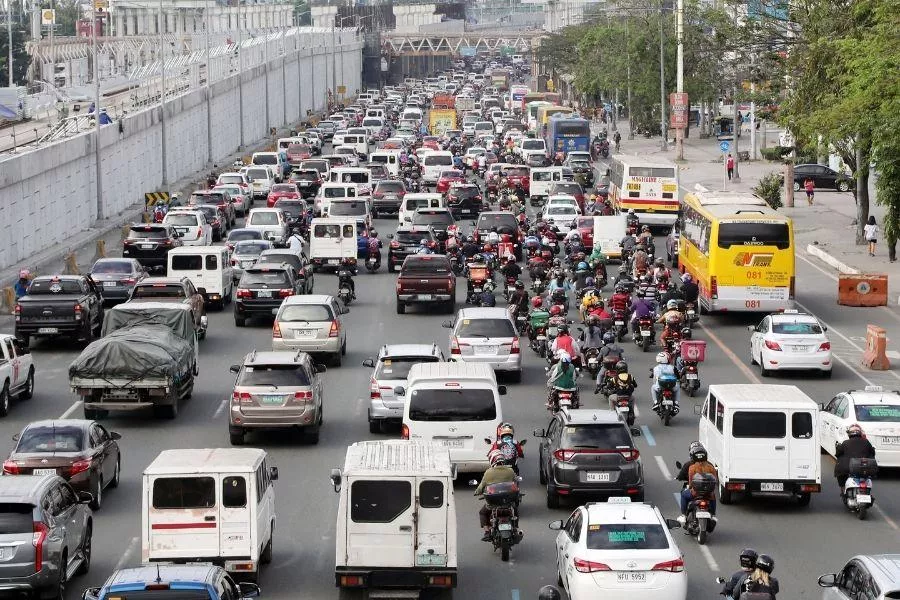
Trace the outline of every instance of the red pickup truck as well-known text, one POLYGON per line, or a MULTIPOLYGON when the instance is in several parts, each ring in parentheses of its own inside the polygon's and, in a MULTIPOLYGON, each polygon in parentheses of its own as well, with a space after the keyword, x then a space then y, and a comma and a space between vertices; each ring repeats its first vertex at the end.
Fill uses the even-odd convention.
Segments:
POLYGON ((410 255, 404 260, 396 285, 396 308, 397 314, 405 314, 407 305, 416 303, 429 304, 440 304, 447 314, 453 314, 455 310, 456 278, 451 269, 449 260, 445 255, 427 254, 410 255))

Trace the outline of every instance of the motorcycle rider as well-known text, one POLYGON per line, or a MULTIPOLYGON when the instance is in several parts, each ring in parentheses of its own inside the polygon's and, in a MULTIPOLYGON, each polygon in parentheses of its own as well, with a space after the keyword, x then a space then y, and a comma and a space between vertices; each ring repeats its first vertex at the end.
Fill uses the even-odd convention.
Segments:
POLYGON ((656 284, 663 282, 667 282, 670 278, 671 274, 670 270, 666 267, 663 258, 659 257, 654 262, 653 274, 653 279, 656 284))
POLYGON ((621 284, 616 284, 614 294, 610 297, 609 305, 613 312, 621 312, 623 316, 627 316, 628 311, 631 309, 631 296, 628 294, 625 286, 621 284))
MULTIPOLYGON (((491 467, 486 470, 481 480, 474 493, 475 496, 481 496, 486 486, 498 483, 512 482, 516 481, 516 474, 512 467, 508 465, 502 453, 498 450, 492 450, 489 454, 489 459, 491 467)), ((491 523, 490 525, 491 510, 485 503, 479 511, 479 521, 480 525, 483 530, 483 535, 480 541, 490 541, 491 537, 491 523)))
POLYGON ((476 244, 473 235, 467 236, 463 245, 462 246, 461 251, 464 257, 468 259, 473 257, 480 252, 480 247, 476 244))
POLYGON ((665 327, 660 337, 661 341, 665 344, 668 339, 674 335, 680 334, 680 327, 683 320, 683 315, 678 309, 678 300, 670 300, 666 305, 666 311, 657 319, 657 323, 664 323, 665 327))
POLYGON ((26 295, 28 287, 33 277, 29 269, 22 269, 19 273, 19 277, 14 287, 16 300, 17 300, 26 295))
POLYGON ((848 439, 840 443, 837 447, 835 455, 836 459, 834 470, 834 475, 837 480, 841 496, 844 496, 844 486, 850 474, 849 466, 851 459, 858 458, 875 458, 875 448, 864 435, 860 424, 851 424, 847 429, 848 439))
POLYGON ((550 369, 548 377, 547 386, 549 391, 548 396, 547 406, 558 410, 558 394, 554 393, 558 390, 576 390, 576 369, 568 353, 564 352, 559 352, 559 361, 550 369))
POLYGON ((508 422, 504 422, 497 427, 496 438, 489 450, 489 454, 496 450, 500 450, 500 446, 504 444, 510 444, 515 447, 517 458, 524 458, 524 451, 520 442, 515 439, 515 431, 513 425, 508 422))
POLYGON ((540 588, 538 595, 538 600, 561 600, 561 595, 557 588, 551 585, 547 585, 540 588))
MULTIPOLYGON (((693 487, 693 480, 696 475, 705 474, 712 475, 718 482, 718 474, 714 465, 708 461, 708 454, 705 448, 700 443, 692 445, 690 452, 691 463, 687 470, 687 486, 681 491, 680 500, 681 514, 678 518, 679 522, 684 524, 689 503, 695 497, 696 493, 693 487)), ((716 513, 716 507, 715 492, 710 493, 710 512, 714 517, 716 513)))
POLYGON ((490 280, 488 280, 483 283, 482 291, 479 297, 480 306, 485 307, 492 307, 496 306, 496 299, 494 295, 494 283, 490 280))
POLYGON ((518 280, 521 276, 522 270, 516 262, 514 254, 509 254, 505 257, 505 261, 500 270, 504 277, 518 280))
POLYGON ((604 286, 608 277, 607 269, 608 257, 602 250, 602 245, 598 242, 593 245, 591 254, 588 256, 587 261, 591 269, 595 271, 595 276, 601 277, 604 286), (602 268, 602 276, 598 271, 602 268))
POLYGON ((593 215, 595 211, 599 211, 598 199, 596 194, 591 194, 587 203, 586 203, 584 211, 585 215, 593 215))
POLYGON ((754 570, 745 577, 739 590, 735 590, 740 595, 745 594, 768 594, 771 600, 775 600, 777 594, 779 590, 778 580, 771 574, 774 568, 774 559, 766 554, 761 554, 757 557, 754 570))
POLYGON ((632 312, 631 321, 631 329, 633 334, 638 335, 639 327, 639 319, 644 318, 652 318, 655 310, 655 305, 650 299, 643 296, 638 296, 631 305, 632 312))
POLYGON ((609 330, 603 336, 603 346, 600 350, 599 357, 602 366, 598 373, 596 381, 596 385, 598 389, 602 387, 608 370, 606 364, 615 364, 624 361, 624 350, 618 345, 615 334, 609 330))
POLYGON ((588 310, 588 316, 595 316, 600 322, 600 327, 607 330, 611 328, 612 324, 612 317, 608 311, 606 310, 604 302, 600 298, 595 296, 595 298, 588 310))
POLYGON ((582 330, 580 338, 582 352, 591 348, 601 349, 604 344, 604 338, 602 329, 600 327, 600 319, 595 315, 590 315, 586 321, 586 329, 582 330))
POLYGON ((577 361, 580 354, 580 347, 577 341, 570 335, 568 326, 563 324, 558 327, 558 335, 553 341, 550 347, 552 355, 564 354, 568 357, 570 361, 577 361))
MULTIPOLYGON (((673 366, 669 364, 667 352, 659 352, 656 356, 656 365, 651 372, 651 376, 654 381, 651 391, 652 407, 654 411, 658 408, 661 400, 661 393, 662 389, 659 384, 660 378, 670 378, 677 381, 677 376, 673 366)), ((679 407, 679 389, 677 385, 673 389, 673 402, 674 400, 673 414, 677 414, 679 407)))
POLYGON ((685 303, 693 304, 696 306, 699 294, 699 286, 695 283, 691 274, 689 273, 683 273, 681 291, 685 303))
POLYGON ((524 314, 528 309, 529 299, 529 295, 522 281, 515 281, 515 288, 508 301, 509 308, 514 308, 515 315, 524 314))
POLYGON ((745 548, 741 550, 739 557, 740 570, 734 573, 724 584, 720 595, 725 596, 725 600, 737 600, 736 596, 740 595, 741 588, 744 581, 756 568, 756 562, 758 555, 757 551, 751 548, 745 548))
POLYGON ((644 224, 641 228, 641 232, 638 236, 638 244, 647 245, 649 240, 652 244, 652 234, 649 225, 644 224))
POLYGON ((528 331, 529 340, 533 342, 535 338, 537 328, 542 327, 546 327, 550 317, 550 313, 543 307, 543 303, 541 298, 537 296, 531 299, 532 310, 529 312, 528 331))
POLYGON ((632 264, 634 276, 639 276, 647 271, 649 264, 649 256, 643 245, 637 245, 632 257, 632 264))
POLYGON ((566 296, 566 306, 568 303, 568 294, 573 291, 572 284, 567 280, 566 280, 563 272, 559 271, 551 281, 548 286, 548 293, 552 296, 554 291, 561 290, 566 296))
POLYGON ((519 203, 524 203, 527 197, 527 195, 520 181, 517 181, 513 192, 515 196, 519 203))
POLYGON ((430 248, 426 239, 422 239, 420 242, 419 247, 416 252, 416 254, 423 254, 427 255, 433 253, 432 249, 430 248))
POLYGON ((344 287, 348 287, 351 292, 351 298, 355 300, 356 299, 355 288, 355 283, 353 279, 354 270, 345 259, 336 271, 336 275, 338 276, 338 290, 344 287))
POLYGON ((374 230, 371 229, 367 244, 368 248, 368 258, 375 258, 375 268, 380 267, 382 242, 378 237, 378 233, 374 230))
POLYGON ((620 245, 623 251, 623 255, 626 256, 630 255, 635 249, 637 243, 636 239, 634 235, 627 232, 620 242, 620 245))
POLYGON ((661 303, 665 304, 668 308, 670 300, 676 302, 675 306, 681 309, 681 305, 685 302, 683 293, 678 288, 674 280, 670 280, 667 285, 667 290, 661 299, 661 303))

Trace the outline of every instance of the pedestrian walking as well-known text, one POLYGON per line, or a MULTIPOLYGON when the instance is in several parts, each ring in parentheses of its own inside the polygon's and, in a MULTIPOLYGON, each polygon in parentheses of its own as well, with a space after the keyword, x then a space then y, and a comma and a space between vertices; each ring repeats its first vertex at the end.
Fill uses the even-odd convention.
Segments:
POLYGON ((727 174, 729 182, 732 179, 734 171, 735 162, 734 158, 730 152, 727 157, 726 164, 727 174))
POLYGON ((864 236, 868 244, 869 256, 875 256, 875 250, 877 241, 878 227, 874 216, 870 215, 868 220, 864 228, 864 236))
POLYGON ((806 192, 808 202, 809 206, 813 204, 814 196, 814 182, 811 178, 807 177, 804 181, 803 185, 806 192))

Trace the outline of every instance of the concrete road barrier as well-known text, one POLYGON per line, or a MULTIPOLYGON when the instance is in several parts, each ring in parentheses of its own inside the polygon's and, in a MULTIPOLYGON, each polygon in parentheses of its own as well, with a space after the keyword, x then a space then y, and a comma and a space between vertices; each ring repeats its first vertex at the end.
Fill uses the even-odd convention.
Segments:
POLYGON ((15 291, 13 287, 5 287, 0 294, 0 313, 5 314, 13 314, 16 302, 15 291))
POLYGON ((77 257, 74 252, 70 252, 65 256, 64 261, 65 266, 63 273, 67 275, 74 275, 81 274, 77 264, 77 257))

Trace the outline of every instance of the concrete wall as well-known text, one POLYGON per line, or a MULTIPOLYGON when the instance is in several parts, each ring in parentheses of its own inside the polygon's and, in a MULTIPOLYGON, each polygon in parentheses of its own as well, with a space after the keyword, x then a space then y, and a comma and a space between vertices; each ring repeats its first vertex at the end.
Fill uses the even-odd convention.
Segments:
MULTIPOLYGON (((209 168, 209 159, 219 161, 267 137, 269 128, 297 123, 311 110, 323 110, 327 91, 325 64, 331 62, 330 33, 267 63, 219 82, 207 89, 198 89, 168 101, 165 108, 165 175, 163 171, 162 123, 159 105, 127 116, 122 121, 102 127, 99 133, 99 153, 101 197, 99 217, 112 218, 143 199, 144 192, 168 189, 168 185, 209 168)), ((0 268, 10 267, 80 231, 90 228, 98 219, 97 184, 97 135, 88 132, 0 162, 0 268)), ((361 89, 362 41, 347 33, 336 57, 339 70, 343 54, 344 75, 337 78, 350 92, 361 89)))

